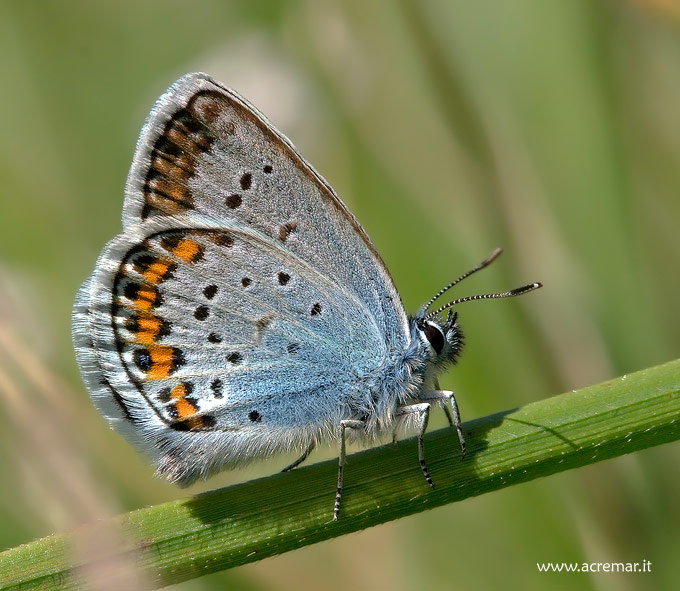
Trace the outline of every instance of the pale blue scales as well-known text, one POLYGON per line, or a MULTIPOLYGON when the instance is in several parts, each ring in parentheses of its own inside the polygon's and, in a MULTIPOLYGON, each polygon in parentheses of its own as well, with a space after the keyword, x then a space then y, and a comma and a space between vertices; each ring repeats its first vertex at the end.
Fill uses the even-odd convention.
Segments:
MULTIPOLYGON (((75 303, 73 329, 76 352, 83 377, 96 405, 112 425, 153 458, 159 473, 185 486, 218 470, 278 451, 300 450, 302 462, 319 440, 338 439, 341 452, 334 516, 338 518, 347 428, 360 438, 372 439, 409 421, 418 428, 420 467, 431 485, 423 455, 423 438, 431 406, 448 404, 464 452, 464 439, 454 394, 437 388, 436 373, 456 360, 462 346, 462 333, 454 315, 443 318, 440 313, 463 300, 517 295, 539 287, 535 283, 509 292, 458 299, 433 312, 427 311, 433 300, 409 320, 388 272, 365 232, 326 182, 253 106, 203 73, 181 77, 158 101, 142 131, 127 182, 122 233, 103 249, 91 278, 82 285, 75 303)), ((497 252, 460 279, 492 262, 497 252)))

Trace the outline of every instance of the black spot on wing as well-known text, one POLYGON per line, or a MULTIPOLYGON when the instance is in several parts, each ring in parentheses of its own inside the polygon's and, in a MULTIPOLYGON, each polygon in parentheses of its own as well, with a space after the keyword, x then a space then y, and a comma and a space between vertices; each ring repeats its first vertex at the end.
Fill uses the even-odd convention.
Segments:
POLYGON ((197 320, 202 321, 203 321, 208 317, 209 313, 209 309, 206 305, 201 305, 196 308, 194 312, 194 316, 197 320))
POLYGON ((152 365, 152 361, 151 356, 148 350, 144 349, 136 349, 133 353, 133 360, 135 364, 141 371, 146 372, 150 370, 152 365))
POLYGON ((240 181, 240 185, 243 190, 247 190, 250 189, 252 182, 252 176, 250 173, 246 173, 241 176, 240 181))
POLYGON ((208 335, 207 339, 210 343, 217 344, 222 342, 222 337, 218 334, 213 332, 208 335))
POLYGON ((213 392, 213 393, 216 398, 221 398, 223 397, 223 393, 222 391, 223 387, 223 383, 221 379, 214 379, 211 383, 210 387, 213 392))
POLYGON ((212 284, 207 286, 206 286, 203 291, 204 296, 208 299, 213 299, 216 294, 218 290, 218 289, 217 285, 212 284))
POLYGON ((233 352, 228 355, 227 356, 227 361, 233 364, 237 365, 241 363, 243 358, 241 354, 237 352, 233 352))
POLYGON ((243 201, 241 196, 237 194, 231 194, 226 199, 226 205, 231 209, 235 209, 241 206, 243 201))

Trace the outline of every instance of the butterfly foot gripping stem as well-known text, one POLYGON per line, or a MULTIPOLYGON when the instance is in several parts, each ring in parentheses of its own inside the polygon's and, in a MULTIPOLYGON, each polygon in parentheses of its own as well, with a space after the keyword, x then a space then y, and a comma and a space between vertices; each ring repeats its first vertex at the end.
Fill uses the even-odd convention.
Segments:
POLYGON ((346 455, 346 429, 361 429, 365 427, 365 421, 349 419, 340 420, 340 447, 339 464, 337 486, 336 496, 334 505, 333 516, 333 521, 337 521, 339 512, 343 486, 343 472, 346 455))
POLYGON ((415 415, 418 423, 418 449, 419 463, 424 476, 431 489, 435 486, 427 468, 424 457, 424 436, 429 420, 429 416, 431 408, 430 404, 426 402, 422 402, 398 408, 397 418, 408 418, 409 415, 415 415))

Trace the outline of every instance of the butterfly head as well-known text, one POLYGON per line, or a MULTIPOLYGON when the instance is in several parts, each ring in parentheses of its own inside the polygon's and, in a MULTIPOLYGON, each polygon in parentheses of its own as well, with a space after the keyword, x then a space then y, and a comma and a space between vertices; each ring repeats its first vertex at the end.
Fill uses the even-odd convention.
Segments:
POLYGON ((439 367, 455 362, 460 354, 464 341, 462 330, 457 322, 458 314, 449 310, 446 320, 442 321, 436 317, 429 319, 420 317, 416 318, 414 328, 419 339, 428 353, 429 360, 439 367))
POLYGON ((461 328, 457 321, 458 313, 451 310, 454 306, 463 302, 473 300, 512 297, 526 293, 543 286, 536 282, 505 292, 473 295, 456 299, 444 305, 433 311, 428 311, 434 301, 456 284, 481 269, 487 266, 501 254, 501 249, 495 249, 488 258, 443 288, 422 308, 414 319, 414 330, 419 340, 424 345, 430 360, 438 367, 455 362, 461 351, 464 342, 461 328), (449 311, 447 316, 444 320, 440 314, 445 311, 449 311))

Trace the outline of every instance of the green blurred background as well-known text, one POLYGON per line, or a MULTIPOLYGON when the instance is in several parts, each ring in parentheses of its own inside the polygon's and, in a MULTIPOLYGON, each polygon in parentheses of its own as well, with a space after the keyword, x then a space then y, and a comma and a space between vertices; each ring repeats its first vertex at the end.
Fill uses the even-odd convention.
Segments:
MULTIPOLYGON (((391 271, 408 310, 413 311, 444 284, 501 245, 506 253, 495 265, 457 289, 458 296, 543 280, 544 290, 516 300, 467 304, 458 311, 469 342, 461 363, 441 383, 456 391, 464 420, 510 408, 675 358, 680 350, 680 239, 680 10, 674 2, 546 0, 480 2, 350 1, 235 2, 123 1, 112 2, 0 2, 0 102, 4 128, 0 138, 0 547, 5 548, 103 517, 188 494, 153 477, 153 469, 96 414, 77 373, 70 338, 71 300, 105 242, 120 231, 123 188, 139 130, 154 100, 181 74, 202 69, 245 95, 271 119, 333 185, 368 231, 391 271)), ((680 448, 677 443, 529 483, 178 586, 182 590, 241 589, 534 589, 677 589, 680 584, 680 448), (536 562, 631 562, 651 560, 653 574, 538 574, 536 562)), ((189 490, 194 493, 274 472, 293 458, 281 457, 222 475, 189 490)), ((322 447, 312 461, 336 456, 336 450, 322 447)))

